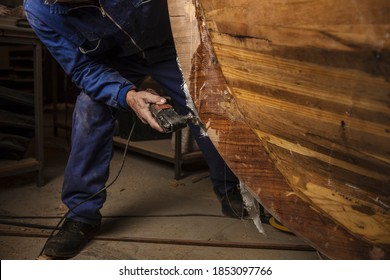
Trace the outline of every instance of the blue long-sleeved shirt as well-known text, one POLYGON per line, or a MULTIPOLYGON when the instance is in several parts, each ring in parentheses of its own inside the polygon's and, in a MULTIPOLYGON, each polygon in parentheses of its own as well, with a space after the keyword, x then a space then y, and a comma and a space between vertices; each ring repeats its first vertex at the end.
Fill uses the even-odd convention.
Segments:
POLYGON ((170 27, 168 11, 166 0, 101 0, 77 5, 61 3, 47 4, 45 0, 24 0, 24 7, 28 21, 39 38, 48 49, 76 85, 93 99, 105 103, 110 106, 128 108, 126 101, 126 92, 136 87, 115 69, 110 67, 108 61, 113 60, 120 60, 125 56, 138 55, 146 61, 151 63, 176 57, 174 45, 170 27))

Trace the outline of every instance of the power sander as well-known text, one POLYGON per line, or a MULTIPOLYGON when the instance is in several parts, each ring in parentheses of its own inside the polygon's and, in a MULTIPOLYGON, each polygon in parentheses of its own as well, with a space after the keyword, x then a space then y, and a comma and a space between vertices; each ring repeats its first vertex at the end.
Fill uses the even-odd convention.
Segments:
POLYGON ((204 128, 198 117, 190 113, 185 116, 179 115, 170 104, 151 104, 150 110, 153 116, 165 133, 171 133, 176 131, 185 127, 190 123, 200 126, 202 130, 204 128))

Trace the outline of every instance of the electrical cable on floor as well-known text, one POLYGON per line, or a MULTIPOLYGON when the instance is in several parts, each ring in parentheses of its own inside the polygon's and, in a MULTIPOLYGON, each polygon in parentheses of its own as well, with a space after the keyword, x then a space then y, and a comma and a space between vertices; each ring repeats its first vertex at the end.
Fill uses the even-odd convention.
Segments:
MULTIPOLYGON (((130 140, 135 127, 136 122, 133 122, 133 124, 130 131, 126 142, 126 146, 123 154, 121 164, 116 176, 115 177, 110 183, 97 192, 93 194, 89 197, 72 208, 67 211, 62 217, 50 234, 48 240, 49 240, 60 227, 62 223, 70 213, 80 206, 89 201, 101 193, 105 191, 111 186, 115 183, 121 173, 122 169, 123 169, 130 140)), ((47 241, 46 242, 41 251, 38 257, 42 255, 46 247, 47 241)))

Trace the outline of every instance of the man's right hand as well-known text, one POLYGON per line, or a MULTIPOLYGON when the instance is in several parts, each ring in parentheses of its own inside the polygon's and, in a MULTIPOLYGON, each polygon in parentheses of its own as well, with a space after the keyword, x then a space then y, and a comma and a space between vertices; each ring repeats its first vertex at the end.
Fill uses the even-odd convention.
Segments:
POLYGON ((148 91, 139 91, 131 90, 127 92, 126 99, 127 104, 131 107, 136 114, 143 123, 148 124, 154 129, 160 132, 163 132, 163 129, 159 125, 152 115, 150 111, 150 104, 162 104, 166 103, 166 99, 156 94, 154 94, 148 91))

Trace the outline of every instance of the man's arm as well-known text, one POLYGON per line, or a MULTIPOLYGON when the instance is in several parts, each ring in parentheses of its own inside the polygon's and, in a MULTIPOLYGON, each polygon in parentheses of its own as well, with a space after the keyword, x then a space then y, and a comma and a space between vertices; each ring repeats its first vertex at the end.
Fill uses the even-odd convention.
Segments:
POLYGON ((70 76, 73 83, 87 94, 94 100, 102 102, 113 107, 118 107, 118 93, 123 87, 136 88, 129 81, 125 79, 116 71, 92 59, 86 55, 81 53, 76 45, 68 39, 61 35, 60 31, 54 30, 33 15, 27 12, 27 18, 31 26, 39 38, 62 67, 66 74, 70 76))
POLYGON ((71 77, 73 83, 82 90, 94 100, 101 102, 113 107, 118 107, 118 105, 125 109, 131 108, 144 123, 148 123, 151 127, 161 132, 161 128, 151 115, 150 110, 150 103, 166 103, 165 99, 146 91, 136 91, 136 87, 129 81, 123 77, 116 71, 80 52, 77 45, 67 39, 58 32, 54 30, 31 14, 26 14, 31 26, 39 38, 62 67, 67 75, 71 77))

